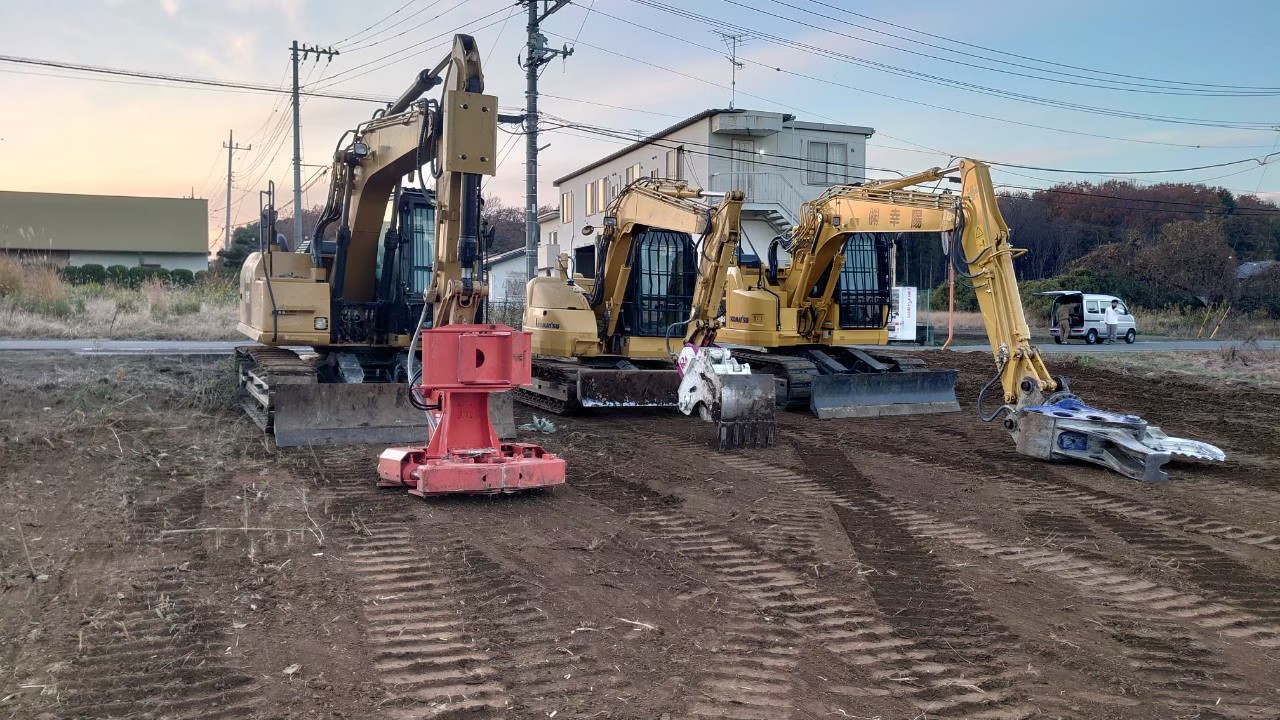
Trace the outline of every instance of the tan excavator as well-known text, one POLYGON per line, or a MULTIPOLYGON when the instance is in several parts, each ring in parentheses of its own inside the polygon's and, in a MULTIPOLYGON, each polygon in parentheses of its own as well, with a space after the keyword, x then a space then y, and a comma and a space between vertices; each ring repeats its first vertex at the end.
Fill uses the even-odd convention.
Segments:
MULTIPOLYGON (((569 269, 567 255, 561 256, 555 277, 537 277, 528 282, 524 328, 532 333, 533 385, 516 391, 518 401, 558 413, 601 407, 674 407, 717 423, 720 447, 770 446, 775 435, 773 379, 756 374, 715 342, 726 277, 737 253, 743 195, 739 190, 724 194, 716 207, 705 202, 714 194, 667 179, 643 178, 628 185, 609 205, 595 248, 600 264, 594 278, 569 269)), ((595 229, 587 225, 583 234, 595 234, 595 229)))
MULTIPOLYGON (((802 222, 793 232, 788 248, 793 257, 790 272, 777 272, 788 283, 752 289, 740 285, 725 297, 731 329, 721 330, 720 338, 748 336, 772 347, 786 346, 791 337, 772 339, 779 321, 769 289, 792 289, 801 296, 830 296, 831 286, 842 280, 840 246, 863 238, 863 249, 878 241, 878 233, 940 233, 953 272, 974 285, 997 371, 978 396, 978 416, 987 423, 1003 416, 1003 425, 1014 438, 1018 452, 1046 460, 1079 460, 1103 465, 1132 478, 1151 481, 1168 479, 1161 468, 1175 456, 1201 462, 1222 462, 1226 456, 1219 448, 1199 441, 1170 437, 1138 416, 1098 410, 1087 405, 1074 395, 1066 377, 1052 377, 1031 338, 1011 261, 1026 252, 1011 245, 1009 229, 1000 212, 987 164, 962 158, 953 168, 935 168, 901 179, 832 187, 802 208, 802 222), (943 181, 960 183, 959 193, 912 191, 910 187, 943 181), (989 414, 983 409, 987 393, 998 384, 1003 402, 989 414), (831 267, 823 277, 814 276, 813 265, 831 267), (798 285, 792 279, 795 272, 806 273, 798 285)), ((836 335, 841 309, 815 306, 805 332, 793 331, 792 336, 813 339, 836 335)), ((864 253, 851 258, 865 265, 875 260, 864 253)), ((780 306, 794 310, 795 302, 779 299, 780 306)), ((782 320, 795 322, 795 312, 782 320)))
MULTIPOLYGON (((340 138, 332 166, 332 185, 313 238, 292 249, 271 241, 273 233, 243 263, 239 331, 258 344, 236 350, 243 408, 279 445, 397 443, 421 440, 429 425, 419 399, 412 398, 407 387, 417 384, 415 336, 445 314, 474 322, 483 303, 483 292, 466 308, 436 306, 447 297, 447 288, 431 286, 438 263, 461 263, 469 282, 482 280, 479 177, 497 169, 493 150, 496 103, 462 102, 443 113, 439 102, 422 96, 449 78, 444 100, 483 87, 479 53, 471 36, 456 35, 450 53, 433 69, 422 71, 399 99, 340 138), (424 172, 437 177, 436 190, 427 189, 424 172), (418 187, 403 187, 406 177, 416 174, 418 187), (390 227, 383 233, 388 204, 392 205, 390 227), (328 229, 336 224, 335 240, 326 239, 328 229), (461 154, 456 147, 482 148, 461 154)), ((493 395, 490 412, 503 438, 515 436, 509 393, 493 395)), ((268 226, 275 212, 266 208, 263 225, 268 226)))

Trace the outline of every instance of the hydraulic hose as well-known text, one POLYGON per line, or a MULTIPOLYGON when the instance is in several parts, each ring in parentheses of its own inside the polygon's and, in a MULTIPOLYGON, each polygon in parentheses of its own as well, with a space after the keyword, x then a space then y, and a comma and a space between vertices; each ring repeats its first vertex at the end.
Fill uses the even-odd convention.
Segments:
POLYGON ((990 422, 996 419, 1004 412, 1008 411, 1012 412, 1014 408, 1006 403, 997 408, 990 416, 985 415, 983 411, 984 398, 986 394, 992 386, 999 382, 1007 366, 1007 360, 1000 363, 995 374, 989 382, 983 387, 978 396, 977 407, 979 417, 982 422, 990 422))

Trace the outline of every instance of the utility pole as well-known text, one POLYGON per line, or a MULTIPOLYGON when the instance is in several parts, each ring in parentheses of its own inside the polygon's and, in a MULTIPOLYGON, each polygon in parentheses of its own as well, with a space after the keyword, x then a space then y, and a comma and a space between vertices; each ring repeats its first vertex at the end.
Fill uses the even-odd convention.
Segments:
POLYGON ((226 217, 224 241, 224 248, 230 247, 231 239, 231 221, 232 205, 231 201, 232 189, 232 163, 234 151, 239 150, 248 151, 252 149, 252 145, 242 147, 235 144, 233 137, 233 129, 229 133, 229 138, 227 142, 222 144, 228 151, 228 161, 226 195, 226 217))
POLYGON ((327 56, 329 62, 340 52, 331 47, 322 49, 317 46, 300 46, 296 40, 291 45, 292 60, 293 140, 293 182, 294 230, 292 246, 297 248, 302 241, 302 213, 301 166, 300 116, 299 52, 304 62, 313 52, 318 60, 321 55, 327 56))
POLYGON ((568 0, 520 0, 528 9, 527 36, 527 55, 521 59, 527 82, 526 96, 526 270, 528 279, 537 274, 537 249, 539 240, 537 183, 538 179, 538 78, 541 68, 557 56, 566 57, 571 56, 574 50, 565 46, 558 50, 547 47, 547 39, 540 31, 541 22, 570 2, 568 0))
POLYGON ((717 35, 726 43, 730 50, 730 55, 727 56, 731 64, 731 100, 729 105, 729 109, 734 109, 736 98, 736 71, 741 68, 745 67, 745 63, 737 59, 736 52, 737 47, 750 36, 745 33, 728 33, 721 31, 713 31, 717 35))

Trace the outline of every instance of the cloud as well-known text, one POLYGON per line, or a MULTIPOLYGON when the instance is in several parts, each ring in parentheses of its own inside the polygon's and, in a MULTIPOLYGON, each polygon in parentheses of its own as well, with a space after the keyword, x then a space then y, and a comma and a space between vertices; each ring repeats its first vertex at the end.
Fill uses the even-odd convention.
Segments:
POLYGON ((160 4, 161 8, 166 15, 172 18, 178 15, 180 8, 180 4, 179 0, 160 0, 160 4))

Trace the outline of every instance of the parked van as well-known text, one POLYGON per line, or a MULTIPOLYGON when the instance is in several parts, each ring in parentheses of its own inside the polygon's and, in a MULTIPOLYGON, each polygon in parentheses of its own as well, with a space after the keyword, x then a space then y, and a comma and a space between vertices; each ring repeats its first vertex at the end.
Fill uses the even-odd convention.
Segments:
POLYGON ((1135 319, 1124 301, 1112 295, 1083 293, 1076 291, 1048 291, 1035 294, 1054 298, 1050 312, 1050 331, 1055 343, 1062 344, 1072 338, 1083 338, 1087 344, 1095 344, 1107 338, 1105 312, 1113 300, 1118 302, 1119 321, 1116 333, 1117 339, 1122 338, 1127 343, 1135 342, 1137 333, 1135 319), (1064 333, 1058 326, 1059 309, 1063 306, 1068 306, 1070 313, 1070 328, 1064 333))

